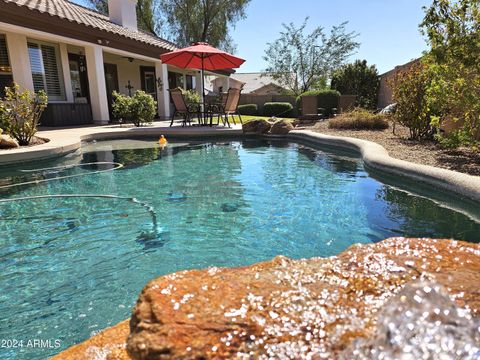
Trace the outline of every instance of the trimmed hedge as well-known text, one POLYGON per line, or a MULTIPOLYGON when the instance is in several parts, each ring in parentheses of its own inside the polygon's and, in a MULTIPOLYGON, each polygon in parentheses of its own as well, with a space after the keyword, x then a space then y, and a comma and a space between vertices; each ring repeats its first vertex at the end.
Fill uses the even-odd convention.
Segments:
POLYGON ((242 105, 239 105, 237 109, 238 113, 241 115, 258 115, 258 106, 255 104, 246 104, 242 105))
POLYGON ((297 97, 296 101, 296 105, 300 114, 301 104, 301 96, 317 96, 317 108, 324 108, 324 115, 328 116, 332 116, 334 112, 333 108, 338 108, 339 99, 341 94, 336 90, 312 90, 303 93, 297 97))
POLYGON ((293 107, 290 103, 286 102, 266 102, 264 105, 264 116, 287 117, 291 117, 292 113, 293 107))

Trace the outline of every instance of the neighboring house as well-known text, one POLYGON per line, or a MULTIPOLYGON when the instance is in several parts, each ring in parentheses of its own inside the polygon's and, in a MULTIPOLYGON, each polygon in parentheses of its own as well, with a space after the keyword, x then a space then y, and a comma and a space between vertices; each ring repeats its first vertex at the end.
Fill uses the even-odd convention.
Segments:
POLYGON ((64 126, 93 123, 106 125, 111 119, 112 92, 116 90, 126 94, 141 89, 152 95, 158 102, 158 115, 163 118, 169 117, 171 108, 168 88, 178 87, 192 88, 200 84, 198 71, 183 70, 162 64, 159 55, 176 49, 175 44, 141 31, 137 29, 136 0, 108 0, 109 17, 65 0, 0 0, 0 89, 14 81, 22 88, 37 91, 44 88, 49 98, 49 104, 42 120, 43 125, 64 126))
POLYGON ((393 69, 383 74, 379 75, 380 81, 379 91, 377 104, 377 108, 383 108, 388 105, 393 103, 393 90, 390 85, 389 82, 394 79, 395 75, 399 72, 407 69, 414 64, 418 62, 421 58, 417 58, 405 64, 397 66, 393 69))
POLYGON ((212 81, 212 87, 214 92, 224 92, 228 90, 228 88, 239 88, 243 86, 242 94, 270 95, 283 95, 286 91, 286 89, 279 85, 278 81, 274 80, 270 73, 265 73, 257 72, 255 73, 238 73, 232 74, 229 78, 219 77, 212 81))

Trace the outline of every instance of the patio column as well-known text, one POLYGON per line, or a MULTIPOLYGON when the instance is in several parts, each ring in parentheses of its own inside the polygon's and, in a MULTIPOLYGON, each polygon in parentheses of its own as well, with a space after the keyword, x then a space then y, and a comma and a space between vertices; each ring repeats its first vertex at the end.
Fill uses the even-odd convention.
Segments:
POLYGON ((156 77, 161 81, 157 81, 158 91, 158 99, 157 103, 159 117, 162 119, 168 119, 170 116, 170 99, 168 89, 168 72, 167 65, 159 61, 155 61, 155 69, 156 77))
POLYGON ((98 45, 94 45, 90 46, 85 46, 85 53, 89 86, 90 98, 91 103, 93 120, 95 124, 107 124, 109 120, 109 115, 108 102, 106 90, 103 55, 102 47, 98 45))
POLYGON ((198 71, 195 76, 196 81, 196 90, 201 96, 203 85, 203 79, 200 71, 198 71))
POLYGON ((32 75, 27 44, 27 39, 25 35, 10 33, 6 33, 6 39, 12 72, 14 81, 19 85, 21 90, 29 90, 34 91, 33 79, 32 75))

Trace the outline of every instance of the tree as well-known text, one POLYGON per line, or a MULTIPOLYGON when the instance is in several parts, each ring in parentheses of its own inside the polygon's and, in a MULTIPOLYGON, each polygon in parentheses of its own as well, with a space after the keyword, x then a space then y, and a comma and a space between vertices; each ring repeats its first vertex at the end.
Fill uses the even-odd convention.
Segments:
POLYGON ((164 21, 166 35, 174 41, 179 46, 187 46, 194 42, 207 42, 211 45, 227 51, 234 52, 235 47, 229 33, 229 28, 234 25, 239 20, 245 18, 245 8, 251 0, 158 0, 158 5, 156 14, 163 17, 164 21))
POLYGON ((425 59, 431 68, 432 82, 428 90, 428 94, 440 110, 440 116, 436 118, 437 124, 447 120, 457 122, 459 129, 450 136, 457 139, 452 145, 469 144, 476 146, 480 137, 480 0, 434 0, 431 6, 425 9, 425 17, 420 26, 431 48, 425 59))
POLYGON ((331 82, 331 88, 337 90, 342 94, 357 95, 356 106, 369 109, 375 109, 377 101, 379 86, 380 83, 377 69, 375 65, 368 66, 366 60, 357 60, 353 63, 344 65, 334 72, 331 82))
MULTIPOLYGON (((137 15, 138 27, 142 30, 149 32, 157 36, 159 25, 157 21, 155 21, 154 12, 153 13, 154 7, 153 0, 138 0, 136 9, 137 15)), ((102 14, 108 14, 108 0, 88 0, 89 5, 102 14)))
POLYGON ((267 43, 264 59, 268 64, 266 71, 284 87, 288 89, 296 96, 311 89, 313 84, 317 84, 319 79, 329 79, 334 71, 344 64, 360 45, 355 39, 359 35, 354 32, 346 32, 346 22, 332 28, 328 37, 322 27, 317 27, 309 34, 305 34, 305 30, 308 20, 308 16, 300 26, 296 27, 294 23, 282 24, 284 29, 277 40, 271 43, 267 43))

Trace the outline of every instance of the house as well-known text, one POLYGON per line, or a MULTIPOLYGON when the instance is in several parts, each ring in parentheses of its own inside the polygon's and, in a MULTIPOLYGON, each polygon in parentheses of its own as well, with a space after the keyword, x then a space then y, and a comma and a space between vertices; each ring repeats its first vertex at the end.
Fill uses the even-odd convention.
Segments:
POLYGON ((225 77, 217 77, 212 82, 212 87, 214 92, 223 92, 231 88, 239 88, 243 86, 242 94, 269 95, 283 95, 288 91, 281 86, 273 77, 270 73, 253 72, 251 73, 238 73, 232 74, 229 78, 225 77))
POLYGON ((66 0, 0 0, 0 86, 2 90, 14 80, 21 88, 36 91, 44 89, 49 97, 49 104, 42 120, 42 125, 63 126, 86 124, 107 124, 112 118, 111 104, 113 90, 128 94, 140 89, 152 95, 158 101, 158 114, 160 118, 169 118, 171 107, 168 88, 181 87, 192 89, 201 84, 199 71, 179 69, 161 62, 160 55, 176 49, 175 44, 137 29, 136 0, 108 0, 109 17, 66 0))
POLYGON ((379 76, 380 82, 378 98, 377 104, 377 108, 384 108, 388 105, 393 103, 393 90, 390 83, 400 71, 406 70, 411 66, 417 63, 421 58, 417 58, 405 64, 397 66, 393 69, 380 75, 379 76))

